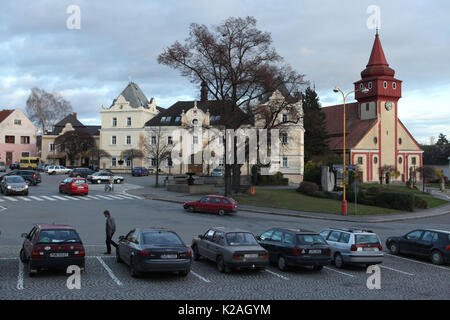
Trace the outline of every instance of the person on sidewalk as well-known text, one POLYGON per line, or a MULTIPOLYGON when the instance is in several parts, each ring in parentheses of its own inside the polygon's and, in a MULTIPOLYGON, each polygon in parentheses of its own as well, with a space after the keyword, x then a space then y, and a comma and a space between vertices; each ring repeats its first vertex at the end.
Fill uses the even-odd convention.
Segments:
POLYGON ((110 191, 114 192, 114 178, 113 174, 111 174, 109 179, 110 191))
POLYGON ((107 251, 103 254, 111 254, 111 243, 116 249, 118 246, 112 239, 116 229, 114 218, 112 218, 109 211, 105 209, 104 214, 104 215, 106 219, 106 243, 107 251))

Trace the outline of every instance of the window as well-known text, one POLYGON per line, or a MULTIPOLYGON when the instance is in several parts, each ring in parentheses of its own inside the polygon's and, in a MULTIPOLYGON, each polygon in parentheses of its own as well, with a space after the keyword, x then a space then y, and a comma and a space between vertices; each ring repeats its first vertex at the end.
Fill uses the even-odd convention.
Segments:
POLYGON ((398 159, 398 163, 401 164, 402 162, 402 157, 399 157, 398 159))
POLYGON ((175 120, 175 122, 180 122, 181 121, 181 117, 179 116, 177 116, 175 120))
POLYGON ((370 107, 369 103, 367 103, 365 104, 366 110, 367 111, 369 111, 370 107))
POLYGON ((215 233, 212 239, 212 242, 216 243, 220 245, 223 245, 224 243, 224 234, 221 232, 215 232, 215 233))
POLYGON ((14 122, 15 125, 21 125, 21 120, 19 119, 15 119, 14 122))
POLYGON ((333 241, 335 242, 339 240, 341 233, 337 231, 332 231, 327 240, 329 241, 333 241))
POLYGON ((214 204, 219 204, 220 206, 221 202, 220 199, 215 197, 212 197, 211 199, 211 203, 214 204))
POLYGON ((384 89, 387 89, 388 85, 387 81, 384 81, 383 84, 384 89))
POLYGON ((282 162, 282 166, 285 168, 289 167, 288 166, 288 159, 287 157, 283 157, 282 162))
POLYGON ((376 165, 378 161, 378 160, 377 156, 376 158, 375 156, 373 160, 376 165))
POLYGON ((116 136, 112 136, 112 140, 111 141, 112 145, 116 145, 117 140, 116 136))
POLYGON ((271 241, 281 242, 283 233, 282 231, 275 231, 272 236, 271 239, 271 241))
POLYGON ((420 237, 422 233, 422 231, 418 230, 410 232, 406 235, 406 239, 411 240, 418 240, 420 237))
POLYGON ((126 136, 126 143, 127 145, 131 145, 131 136, 126 136))
POLYGON ((115 116, 112 120, 112 126, 115 127, 117 126, 117 119, 115 116))
POLYGON ((21 144, 30 144, 30 137, 28 136, 21 136, 21 144))
POLYGON ((412 157, 411 161, 412 159, 412 165, 416 165, 416 157, 412 157))
POLYGON ((111 166, 114 167, 116 166, 116 157, 112 157, 111 160, 111 166))
POLYGON ((267 231, 260 235, 260 239, 263 240, 270 240, 271 238, 271 236, 273 232, 273 230, 268 230, 270 231, 267 231))
POLYGON ((284 233, 284 237, 283 242, 286 243, 291 244, 295 244, 295 236, 293 234, 289 233, 284 233))
POLYGON ((151 139, 151 143, 152 145, 156 145, 157 143, 156 136, 152 136, 151 139))
POLYGON ((319 235, 297 235, 298 242, 303 245, 324 244, 326 244, 326 241, 319 235))
POLYGON ((287 122, 288 120, 288 115, 287 114, 283 114, 282 117, 282 122, 287 122))
POLYGON ((55 144, 49 144, 49 151, 55 151, 55 144))
POLYGON ((15 136, 5 136, 5 143, 14 144, 15 142, 15 136))
POLYGON ((156 158, 151 158, 151 165, 152 167, 156 167, 157 165, 157 163, 156 158))
POLYGON ((363 163, 363 158, 362 157, 358 157, 357 159, 357 163, 360 165, 364 164, 363 163))
POLYGON ((193 144, 198 144, 198 136, 193 136, 193 144))
MULTIPOLYGON (((245 232, 232 232, 226 234, 226 238, 228 245, 233 246, 252 245, 256 245, 258 244, 256 240, 253 235, 253 234, 245 232)), ((281 242, 281 237, 280 240, 281 242)))
POLYGON ((167 159, 167 167, 173 167, 173 163, 172 159, 167 159))
POLYGON ((364 87, 363 83, 360 83, 359 88, 361 89, 365 88, 364 87))
POLYGON ((374 140, 374 144, 377 144, 378 140, 377 137, 374 137, 373 142, 374 140))
POLYGON ((392 87, 395 91, 396 87, 396 82, 393 82, 392 85, 392 87))
POLYGON ((30 153, 28 152, 22 152, 21 155, 23 157, 29 157, 30 155, 30 153))
POLYGON ((168 145, 173 145, 173 138, 170 136, 168 136, 168 145))
POLYGON ((198 120, 196 119, 195 118, 192 122, 195 127, 198 123, 198 120))
POLYGON ((330 232, 329 230, 324 230, 326 231, 322 231, 320 234, 325 240, 330 232))
POLYGON ((437 241, 438 239, 438 234, 436 232, 426 231, 425 231, 423 235, 421 240, 427 242, 431 242, 433 243, 437 241))
POLYGON ((210 203, 210 197, 204 197, 199 201, 202 203, 210 203))
POLYGON ((126 165, 127 167, 131 167, 131 159, 127 159, 126 161, 126 165))
POLYGON ((131 117, 127 117, 127 126, 131 126, 131 117))
POLYGON ((161 120, 161 122, 165 122, 166 121, 166 117, 162 117, 161 120))
POLYGON ((170 122, 171 120, 171 116, 169 116, 166 118, 166 122, 170 122))
POLYGON ((213 121, 214 121, 215 116, 213 115, 211 116, 210 117, 210 122, 213 121))
POLYGON ((224 167, 225 165, 225 159, 223 156, 220 160, 219 158, 219 167, 224 167))
POLYGON ((368 89, 372 89, 372 82, 369 82, 368 85, 368 89))
POLYGON ((398 144, 401 145, 402 143, 402 138, 399 138, 398 140, 398 144))
POLYGON ((339 241, 341 243, 348 243, 350 238, 350 234, 347 233, 343 233, 339 241))
POLYGON ((220 120, 221 116, 219 115, 215 117, 216 122, 217 121, 220 120))
POLYGON ((282 136, 282 144, 287 144, 288 142, 288 135, 285 133, 283 133, 282 136))

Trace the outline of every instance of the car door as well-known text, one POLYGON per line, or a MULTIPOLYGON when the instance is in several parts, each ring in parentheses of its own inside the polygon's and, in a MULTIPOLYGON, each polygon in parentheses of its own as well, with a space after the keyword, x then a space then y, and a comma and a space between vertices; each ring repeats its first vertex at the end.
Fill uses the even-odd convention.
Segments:
POLYGON ((215 197, 211 197, 210 200, 210 209, 209 207, 210 212, 217 213, 218 213, 219 209, 221 209, 221 203, 220 198, 215 197))
POLYGON ((36 227, 33 227, 24 240, 23 247, 25 253, 25 257, 29 258, 31 255, 33 247, 33 243, 37 229, 36 227))
POLYGON ((295 248, 296 242, 296 236, 294 233, 290 232, 284 232, 283 235, 282 243, 280 247, 280 250, 284 256, 288 256, 292 255, 293 251, 294 246, 295 248))
POLYGON ((421 238, 423 231, 424 230, 414 230, 402 237, 399 242, 399 245, 401 252, 416 255, 415 248, 417 244, 416 242, 421 238))
POLYGON ((273 234, 271 236, 270 241, 268 241, 269 249, 269 257, 272 261, 276 261, 278 260, 278 256, 279 254, 283 254, 281 248, 282 244, 283 232, 280 230, 274 230, 273 234))
POLYGON ((224 253, 224 242, 225 236, 223 232, 218 232, 217 230, 214 234, 214 235, 210 244, 211 258, 211 259, 215 261, 218 255, 222 255, 225 260, 224 253))
POLYGON ((198 204, 198 208, 197 210, 201 212, 209 212, 210 197, 202 197, 199 202, 198 204))
POLYGON ((419 255, 423 257, 429 257, 431 253, 431 249, 433 248, 435 244, 438 240, 438 234, 437 232, 429 231, 424 231, 420 239, 417 240, 413 248, 415 252, 419 255))
POLYGON ((213 253, 211 247, 212 240, 214 236, 216 230, 210 229, 205 235, 203 239, 202 240, 202 245, 200 253, 203 257, 204 256, 209 259, 213 259, 213 253))
POLYGON ((266 231, 259 236, 258 241, 261 246, 269 252, 269 258, 270 256, 270 250, 271 252, 270 244, 270 240, 274 230, 272 229, 270 229, 266 231))
POLYGON ((326 240, 330 246, 332 253, 332 255, 333 257, 336 252, 339 252, 339 249, 338 242, 341 236, 341 232, 337 231, 331 231, 328 236, 326 240))
POLYGON ((131 256, 132 251, 131 242, 133 239, 133 235, 135 231, 136 230, 131 230, 125 237, 125 238, 121 243, 121 245, 119 249, 119 253, 122 260, 127 262, 128 263, 129 263, 131 256))

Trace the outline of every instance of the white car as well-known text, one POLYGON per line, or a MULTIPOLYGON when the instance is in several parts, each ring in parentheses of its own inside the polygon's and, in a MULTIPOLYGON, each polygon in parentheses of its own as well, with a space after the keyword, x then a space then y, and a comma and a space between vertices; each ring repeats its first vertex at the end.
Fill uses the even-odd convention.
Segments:
MULTIPOLYGON (((99 184, 103 182, 106 183, 108 183, 110 179, 111 173, 109 172, 97 172, 95 173, 87 176, 87 180, 92 183, 97 183, 99 184)), ((119 184, 123 182, 124 180, 125 179, 121 176, 113 175, 114 181, 114 183, 118 183, 119 184)))
POLYGON ((47 167, 46 166, 46 170, 49 175, 62 174, 67 174, 69 173, 71 169, 69 169, 63 166, 57 165, 51 165, 47 167))

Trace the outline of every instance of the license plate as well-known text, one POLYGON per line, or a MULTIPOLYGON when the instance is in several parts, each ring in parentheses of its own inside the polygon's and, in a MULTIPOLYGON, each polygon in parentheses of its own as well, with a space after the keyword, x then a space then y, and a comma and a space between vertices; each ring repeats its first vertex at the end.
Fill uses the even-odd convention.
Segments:
POLYGON ((79 191, 81 189, 84 189, 84 187, 78 187, 79 191))
POLYGON ((322 250, 309 250, 309 252, 308 250, 309 254, 321 254, 322 252, 322 250))
POLYGON ((177 258, 177 254, 165 254, 160 256, 162 257, 160 258, 165 259, 175 259, 177 258))
POLYGON ((70 255, 67 253, 50 253, 50 257, 60 258, 61 257, 67 257, 70 255))
POLYGON ((379 248, 365 247, 364 246, 363 251, 377 251, 378 249, 379 248))
POLYGON ((243 256, 247 259, 254 259, 258 258, 258 254, 246 254, 243 256))

